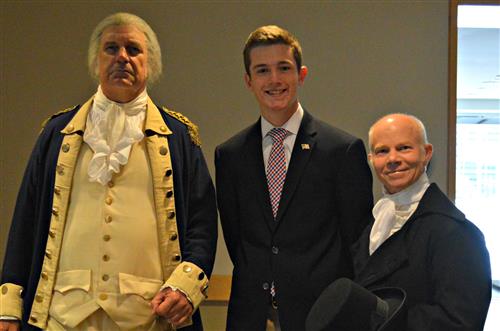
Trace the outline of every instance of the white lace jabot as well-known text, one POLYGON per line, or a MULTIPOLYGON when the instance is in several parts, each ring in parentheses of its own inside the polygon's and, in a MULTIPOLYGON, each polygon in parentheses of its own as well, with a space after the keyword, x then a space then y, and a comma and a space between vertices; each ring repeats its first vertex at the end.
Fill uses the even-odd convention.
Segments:
POLYGON ((143 139, 144 135, 142 131, 143 124, 145 119, 148 97, 146 89, 135 99, 127 103, 117 103, 110 100, 104 95, 100 86, 99 86, 94 98, 93 103, 88 115, 83 139, 90 147, 94 153, 88 168, 89 181, 96 182, 105 185, 110 181, 114 173, 120 173, 120 166, 127 164, 130 153, 132 144, 143 139))
POLYGON ((428 177, 424 171, 417 181, 405 189, 395 194, 388 194, 384 189, 384 195, 375 205, 372 212, 375 220, 370 233, 369 250, 371 256, 379 246, 392 235, 401 229, 406 222, 416 209, 422 197, 430 184, 428 177))

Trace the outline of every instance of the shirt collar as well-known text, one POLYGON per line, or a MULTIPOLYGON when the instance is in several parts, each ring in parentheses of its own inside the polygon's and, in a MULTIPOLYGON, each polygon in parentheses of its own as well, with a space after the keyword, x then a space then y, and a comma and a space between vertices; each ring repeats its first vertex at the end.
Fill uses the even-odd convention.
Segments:
POLYGON ((384 198, 387 198, 393 201, 396 206, 407 205, 417 202, 419 202, 422 197, 430 184, 427 174, 424 172, 415 182, 408 187, 399 192, 392 194, 388 194, 384 187, 384 198))
MULTIPOLYGON (((304 111, 299 102, 298 104, 298 108, 290 118, 280 127, 287 130, 290 134, 297 135, 301 122, 303 117, 304 111)), ((268 132, 275 127, 261 115, 261 127, 262 137, 265 138, 268 132)))
MULTIPOLYGON (((168 135, 172 133, 164 121, 158 109, 149 96, 148 98, 146 115, 145 124, 145 131, 150 130, 155 132, 159 134, 168 135)), ((87 117, 92 105, 95 96, 93 96, 83 104, 72 119, 61 132, 64 134, 71 134, 77 132, 84 132, 86 127, 86 123, 87 117)))

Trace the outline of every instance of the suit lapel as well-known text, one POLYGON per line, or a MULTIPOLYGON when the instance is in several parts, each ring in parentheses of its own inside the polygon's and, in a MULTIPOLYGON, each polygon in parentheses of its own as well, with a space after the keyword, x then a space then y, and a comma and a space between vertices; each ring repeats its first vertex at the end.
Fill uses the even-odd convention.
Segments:
POLYGON ((254 189, 258 202, 266 221, 265 223, 269 226, 274 222, 272 213, 265 172, 262 148, 262 137, 260 119, 251 129, 245 142, 244 151, 244 161, 248 164, 244 167, 249 171, 247 178, 249 182, 248 187, 254 189))
POLYGON ((278 210, 277 217, 278 225, 280 224, 299 183, 304 172, 304 169, 310 159, 312 153, 313 153, 316 141, 314 137, 316 133, 314 126, 314 121, 311 115, 304 110, 304 114, 294 145, 293 150, 289 164, 278 210))
POLYGON ((368 260, 357 279, 361 285, 367 287, 392 274, 406 263, 408 259, 408 254, 405 239, 408 227, 402 229, 388 239, 375 251, 373 255, 368 256, 368 236, 365 240, 365 244, 361 245, 363 250, 358 258, 362 260, 368 260))

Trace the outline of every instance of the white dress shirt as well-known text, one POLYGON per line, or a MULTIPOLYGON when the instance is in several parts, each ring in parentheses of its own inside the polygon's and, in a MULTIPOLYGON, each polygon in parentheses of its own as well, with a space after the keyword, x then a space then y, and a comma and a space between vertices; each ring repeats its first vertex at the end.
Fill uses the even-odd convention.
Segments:
POLYGON ((379 246, 395 233, 400 230, 416 209, 422 197, 430 184, 425 171, 417 181, 405 189, 395 194, 389 194, 384 190, 384 195, 373 208, 373 214, 375 221, 370 233, 369 252, 371 256, 379 246))
MULTIPOLYGON (((304 112, 299 102, 297 109, 293 115, 289 119, 289 120, 282 125, 281 128, 285 129, 289 132, 288 136, 284 140, 284 144, 286 160, 286 165, 288 169, 288 167, 296 138, 303 116, 304 112)), ((267 170, 268 162, 273 142, 272 137, 266 134, 275 127, 263 117, 261 115, 261 127, 263 140, 262 141, 262 146, 264 163, 266 174, 267 170)))

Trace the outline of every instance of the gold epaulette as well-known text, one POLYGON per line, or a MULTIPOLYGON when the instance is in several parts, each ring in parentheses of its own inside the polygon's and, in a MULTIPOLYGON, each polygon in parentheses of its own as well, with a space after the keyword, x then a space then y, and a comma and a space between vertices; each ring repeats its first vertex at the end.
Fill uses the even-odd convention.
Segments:
POLYGON ((164 111, 169 115, 173 117, 181 122, 187 126, 188 130, 188 132, 193 143, 198 146, 201 146, 201 140, 199 135, 199 131, 198 127, 185 116, 181 113, 170 110, 166 107, 162 107, 163 111, 164 111))
POLYGON ((46 119, 42 122, 42 129, 40 130, 43 130, 49 121, 53 118, 59 116, 59 115, 70 111, 76 108, 78 106, 76 105, 69 107, 57 112, 46 119))

